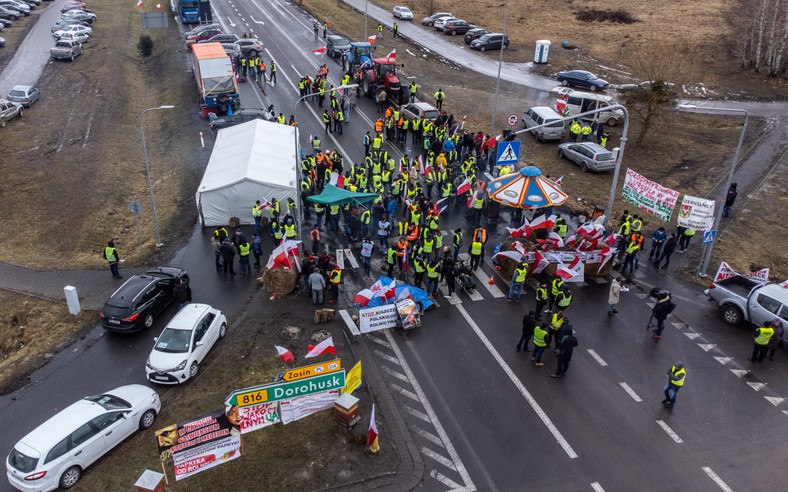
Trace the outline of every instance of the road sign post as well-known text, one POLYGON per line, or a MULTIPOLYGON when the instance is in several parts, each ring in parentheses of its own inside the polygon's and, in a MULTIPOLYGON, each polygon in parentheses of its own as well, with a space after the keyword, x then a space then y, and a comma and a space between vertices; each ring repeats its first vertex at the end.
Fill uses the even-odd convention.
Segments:
POLYGON ((234 391, 228 397, 225 402, 226 405, 235 405, 242 407, 256 405, 263 403, 285 400, 296 397, 336 389, 343 389, 346 384, 346 375, 345 370, 291 381, 278 382, 234 391))
POLYGON ((521 142, 516 140, 508 141, 499 142, 497 146, 497 150, 496 165, 501 166, 499 165, 515 164, 519 161, 521 142))
POLYGON ((704 232, 703 237, 703 244, 711 244, 714 242, 716 235, 717 230, 715 229, 711 229, 713 230, 706 231, 704 232))
POLYGON ((517 124, 518 120, 518 116, 515 114, 510 114, 507 119, 507 124, 511 127, 513 127, 517 124))
POLYGON ((138 235, 138 242, 140 249, 142 246, 141 230, 140 228, 139 217, 142 211, 141 202, 134 200, 130 200, 129 203, 130 211, 134 216, 135 224, 138 235))

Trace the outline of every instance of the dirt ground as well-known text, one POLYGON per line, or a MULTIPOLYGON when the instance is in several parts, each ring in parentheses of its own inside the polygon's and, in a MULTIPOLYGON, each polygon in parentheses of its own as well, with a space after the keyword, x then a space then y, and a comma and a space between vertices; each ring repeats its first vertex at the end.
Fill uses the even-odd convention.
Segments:
MULTIPOLYGON (((8 62, 14 55, 17 49, 29 31, 35 24, 39 17, 36 15, 30 15, 13 21, 12 27, 7 27, 0 31, 0 37, 6 38, 6 45, 0 49, 0 71, 4 68, 8 62)), ((0 98, 4 98, 6 94, 0 94, 0 98)))
MULTIPOLYGON (((361 422, 351 431, 347 431, 335 421, 332 408, 287 425, 278 424, 243 436, 243 448, 241 458, 176 483, 169 469, 170 491, 216 490, 216 484, 222 484, 221 490, 319 490, 354 483, 380 475, 394 473, 400 463, 390 441, 381 439, 381 452, 376 456, 369 455, 365 447, 372 398, 365 385, 353 394, 360 399, 361 422), (363 440, 361 445, 354 440, 358 437, 363 440)), ((229 324, 228 334, 209 355, 206 369, 195 379, 162 395, 162 411, 153 427, 157 429, 184 419, 222 408, 224 400, 233 390, 270 382, 284 367, 274 350, 274 344, 285 346, 293 352, 297 360, 301 360, 314 333, 327 329, 332 331, 337 353, 347 371, 356 363, 344 338, 338 314, 330 324, 313 325, 311 305, 304 294, 269 301, 265 292, 257 292, 241 321, 229 324), (301 329, 296 338, 283 337, 282 330, 287 325, 301 329)), ((129 488, 145 469, 160 470, 153 429, 134 436, 86 473, 80 485, 82 490, 121 490, 129 488)), ((381 435, 386 436, 387 423, 378 416, 378 428, 381 435)))

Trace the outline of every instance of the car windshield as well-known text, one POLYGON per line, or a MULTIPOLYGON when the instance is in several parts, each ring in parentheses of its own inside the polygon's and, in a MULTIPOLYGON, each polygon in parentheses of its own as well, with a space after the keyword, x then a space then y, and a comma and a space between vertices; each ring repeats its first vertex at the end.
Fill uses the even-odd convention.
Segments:
POLYGON ((10 93, 11 96, 25 96, 25 92, 21 90, 12 90, 10 93))
POLYGON ((90 396, 83 399, 97 404, 108 410, 127 409, 132 407, 129 403, 116 396, 108 394, 100 394, 102 395, 90 396))
POLYGON ((189 330, 185 330, 166 328, 157 341, 155 348, 156 351, 168 353, 184 353, 188 351, 192 332, 189 330))
POLYGON ((30 457, 15 449, 13 449, 8 457, 8 463, 14 468, 24 473, 28 473, 34 470, 38 461, 36 458, 30 457))

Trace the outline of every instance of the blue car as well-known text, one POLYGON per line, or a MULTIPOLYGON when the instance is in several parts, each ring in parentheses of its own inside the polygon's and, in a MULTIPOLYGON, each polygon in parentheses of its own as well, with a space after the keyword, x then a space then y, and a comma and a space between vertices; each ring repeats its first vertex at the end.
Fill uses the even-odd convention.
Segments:
POLYGON ((608 88, 609 84, 607 81, 599 78, 591 72, 583 70, 560 71, 557 76, 558 81, 561 82, 563 86, 570 86, 588 89, 593 92, 599 90, 604 90, 608 88))

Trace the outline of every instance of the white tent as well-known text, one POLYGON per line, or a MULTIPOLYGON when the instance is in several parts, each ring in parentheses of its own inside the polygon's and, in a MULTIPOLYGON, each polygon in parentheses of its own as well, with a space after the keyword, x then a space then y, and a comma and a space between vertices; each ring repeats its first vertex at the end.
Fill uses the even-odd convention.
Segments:
POLYGON ((210 159, 196 194, 196 202, 202 227, 227 225, 231 217, 238 217, 241 224, 254 224, 251 208, 257 200, 278 200, 284 212, 288 197, 298 202, 296 169, 298 163, 297 128, 257 119, 248 122, 219 130, 210 159))

